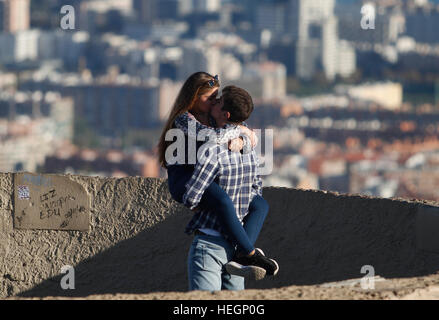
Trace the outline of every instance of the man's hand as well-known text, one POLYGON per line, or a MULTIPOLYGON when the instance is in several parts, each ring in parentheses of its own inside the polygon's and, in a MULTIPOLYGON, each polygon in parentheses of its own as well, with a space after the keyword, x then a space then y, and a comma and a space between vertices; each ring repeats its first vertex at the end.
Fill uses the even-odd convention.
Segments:
POLYGON ((198 205, 197 207, 196 207, 190 210, 193 211, 195 213, 199 212, 201 209, 198 205))

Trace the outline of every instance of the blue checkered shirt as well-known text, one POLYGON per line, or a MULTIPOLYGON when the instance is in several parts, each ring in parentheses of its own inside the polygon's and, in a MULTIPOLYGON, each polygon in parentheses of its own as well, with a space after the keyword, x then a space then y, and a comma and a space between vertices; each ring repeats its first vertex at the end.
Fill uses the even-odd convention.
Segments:
MULTIPOLYGON (((216 179, 220 187, 224 189, 231 199, 234 204, 237 216, 241 222, 248 213, 249 204, 255 195, 262 195, 262 181, 258 172, 259 161, 255 150, 250 148, 245 148, 244 153, 228 151, 227 145, 222 145, 207 143, 205 155, 196 165, 195 169, 191 178, 186 185, 186 191, 183 197, 183 201, 184 205, 191 209, 195 208, 199 203, 206 188, 216 179)), ((196 212, 186 228, 185 233, 190 234, 197 229, 206 228, 212 229, 224 234, 223 230, 215 213, 207 209, 196 212)))

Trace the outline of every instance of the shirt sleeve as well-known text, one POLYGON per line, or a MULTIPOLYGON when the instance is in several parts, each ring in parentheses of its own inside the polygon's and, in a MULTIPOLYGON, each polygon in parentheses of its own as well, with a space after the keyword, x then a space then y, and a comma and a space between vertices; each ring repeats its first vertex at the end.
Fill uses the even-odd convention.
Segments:
POLYGON ((191 210, 197 206, 201 200, 202 196, 207 188, 215 179, 219 172, 218 152, 220 152, 218 145, 213 147, 209 149, 209 154, 203 162, 197 162, 193 173, 190 179, 186 185, 186 191, 183 196, 183 204, 191 210))
POLYGON ((241 132, 240 131, 239 126, 235 125, 228 124, 223 128, 217 128, 204 125, 196 119, 193 115, 188 112, 185 112, 177 117, 174 122, 176 128, 181 129, 189 138, 196 139, 200 131, 208 129, 209 130, 213 130, 216 134, 216 144, 222 144, 226 143, 230 140, 239 137, 241 132), (195 126, 195 130, 189 130, 189 125, 195 126))
POLYGON ((256 160, 257 165, 256 166, 256 172, 255 177, 253 182, 251 191, 252 197, 256 195, 262 196, 262 190, 263 186, 262 179, 259 173, 259 159, 255 151, 253 151, 255 160, 256 160))
POLYGON ((242 140, 243 138, 244 143, 243 147, 242 152, 246 154, 252 152, 253 152, 254 149, 252 147, 251 141, 249 137, 247 135, 243 134, 241 136, 242 140))

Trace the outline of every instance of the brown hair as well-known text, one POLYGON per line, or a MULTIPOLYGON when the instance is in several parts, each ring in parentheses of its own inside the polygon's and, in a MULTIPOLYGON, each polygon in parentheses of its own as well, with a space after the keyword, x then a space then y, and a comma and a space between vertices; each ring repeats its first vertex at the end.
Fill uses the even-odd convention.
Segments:
POLYGON ((197 99, 207 91, 215 87, 219 87, 219 83, 215 81, 213 86, 209 86, 209 81, 214 79, 213 76, 205 72, 196 72, 187 79, 183 85, 175 101, 172 109, 161 134, 158 145, 158 152, 159 162, 162 167, 166 168, 165 152, 167 148, 172 142, 168 141, 165 141, 166 132, 173 127, 176 118, 183 113, 192 109, 197 99))
POLYGON ((227 111, 230 113, 229 121, 235 123, 240 123, 248 119, 253 111, 254 107, 253 101, 249 93, 245 90, 241 88, 234 86, 225 86, 222 92, 222 96, 224 100, 224 105, 222 110, 227 111))

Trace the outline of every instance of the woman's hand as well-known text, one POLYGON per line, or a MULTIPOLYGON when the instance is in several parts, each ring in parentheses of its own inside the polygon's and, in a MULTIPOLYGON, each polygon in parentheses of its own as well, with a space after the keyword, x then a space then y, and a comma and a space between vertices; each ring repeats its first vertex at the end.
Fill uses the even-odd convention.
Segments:
POLYGON ((229 141, 229 147, 230 151, 236 152, 240 152, 244 147, 244 140, 240 137, 233 139, 229 141))
POLYGON ((253 148, 257 145, 258 141, 258 139, 255 133, 250 129, 242 125, 239 125, 239 126, 241 133, 242 133, 249 137, 253 148))
POLYGON ((233 152, 239 152, 242 150, 244 146, 244 142, 242 138, 240 137, 238 137, 229 141, 229 149, 233 152))

